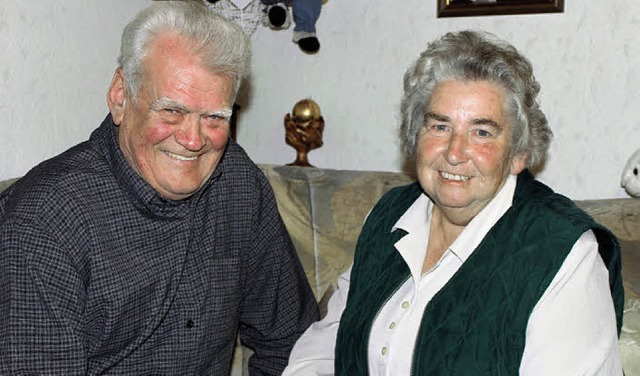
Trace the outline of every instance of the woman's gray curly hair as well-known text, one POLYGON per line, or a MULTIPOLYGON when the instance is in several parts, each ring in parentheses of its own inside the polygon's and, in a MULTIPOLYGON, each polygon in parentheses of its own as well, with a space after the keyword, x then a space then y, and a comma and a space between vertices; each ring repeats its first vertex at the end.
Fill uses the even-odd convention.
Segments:
POLYGON ((158 1, 140 12, 124 29, 121 44, 121 50, 118 62, 124 73, 130 95, 135 101, 144 73, 142 62, 146 55, 149 42, 160 33, 168 31, 174 32, 183 37, 189 42, 192 50, 201 57, 205 65, 212 73, 222 75, 234 84, 233 100, 242 82, 249 75, 251 56, 251 44, 248 36, 241 27, 220 15, 210 10, 201 1, 158 1))
POLYGON ((439 84, 448 80, 474 81, 481 80, 492 82, 504 88, 506 96, 505 110, 513 122, 512 149, 510 155, 514 156, 526 152, 528 156, 526 162, 527 167, 535 168, 543 164, 552 136, 546 117, 539 107, 537 97, 540 87, 534 76, 530 62, 511 45, 489 33, 476 31, 461 31, 446 34, 437 40, 429 44, 427 48, 405 73, 404 80, 404 92, 401 104, 402 117, 401 132, 402 145, 405 153, 411 160, 415 158, 417 138, 425 120, 425 114, 434 91, 439 84))

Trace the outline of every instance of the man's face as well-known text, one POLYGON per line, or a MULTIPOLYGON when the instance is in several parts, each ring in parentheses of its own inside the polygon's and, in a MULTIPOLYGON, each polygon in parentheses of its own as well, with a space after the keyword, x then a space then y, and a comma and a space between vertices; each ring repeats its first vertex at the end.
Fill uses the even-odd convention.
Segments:
POLYGON ((152 40, 146 57, 143 61, 143 76, 136 100, 132 100, 125 88, 125 77, 120 69, 116 72, 109 91, 109 105, 114 121, 118 126, 118 142, 125 157, 134 170, 157 191, 160 196, 174 200, 181 200, 194 194, 210 177, 224 152, 229 136, 229 122, 231 114, 233 85, 230 81, 219 75, 213 74, 203 67, 201 60, 190 51, 188 41, 171 34, 163 34, 152 40))
POLYGON ((439 209, 446 213, 454 213, 458 225, 465 225, 486 206, 502 187, 509 174, 517 174, 524 169, 524 158, 519 156, 511 158, 511 147, 512 124, 504 110, 505 96, 501 87, 486 81, 462 81, 450 80, 442 83, 437 87, 427 108, 424 127, 420 131, 417 148, 417 173, 420 184, 439 209))

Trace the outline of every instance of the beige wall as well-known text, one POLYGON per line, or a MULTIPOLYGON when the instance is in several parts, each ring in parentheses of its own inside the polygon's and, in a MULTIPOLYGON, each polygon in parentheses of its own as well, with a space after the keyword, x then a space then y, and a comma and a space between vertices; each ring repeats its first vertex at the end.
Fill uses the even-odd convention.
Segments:
POLYGON ((121 32, 127 20, 136 12, 147 4, 150 0, 38 0, 34 1, 12 0, 2 0, 0 7, 0 180, 22 175, 39 162, 63 151, 75 144, 86 139, 107 113, 106 100, 106 90, 115 69, 121 32))

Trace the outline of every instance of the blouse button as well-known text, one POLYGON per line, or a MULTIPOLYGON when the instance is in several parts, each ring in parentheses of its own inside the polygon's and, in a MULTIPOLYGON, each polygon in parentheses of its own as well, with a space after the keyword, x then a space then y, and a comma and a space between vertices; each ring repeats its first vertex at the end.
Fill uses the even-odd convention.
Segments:
POLYGON ((394 329, 396 326, 396 322, 391 322, 390 326, 389 324, 389 329, 394 329))
POLYGON ((404 309, 408 308, 410 304, 408 301, 404 301, 401 306, 404 309))
POLYGON ((381 353, 384 357, 387 353, 387 347, 383 347, 381 350, 381 353))

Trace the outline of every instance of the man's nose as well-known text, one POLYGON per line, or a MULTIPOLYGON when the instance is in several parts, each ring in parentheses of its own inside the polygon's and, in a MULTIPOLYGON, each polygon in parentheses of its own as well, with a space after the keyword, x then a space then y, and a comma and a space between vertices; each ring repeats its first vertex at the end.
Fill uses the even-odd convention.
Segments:
POLYGON ((205 144, 205 138, 202 132, 202 127, 200 123, 200 117, 196 114, 189 114, 174 135, 176 142, 191 151, 198 151, 202 149, 205 144))

